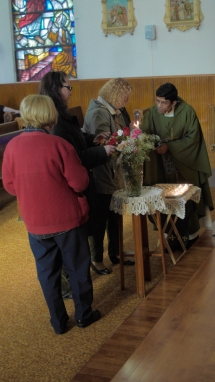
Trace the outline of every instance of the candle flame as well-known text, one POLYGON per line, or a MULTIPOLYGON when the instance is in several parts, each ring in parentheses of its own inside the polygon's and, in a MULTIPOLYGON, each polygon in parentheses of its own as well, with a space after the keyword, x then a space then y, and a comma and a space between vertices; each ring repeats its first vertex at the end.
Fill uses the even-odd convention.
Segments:
POLYGON ((135 122, 134 123, 134 128, 139 128, 139 123, 141 122, 137 121, 135 122))

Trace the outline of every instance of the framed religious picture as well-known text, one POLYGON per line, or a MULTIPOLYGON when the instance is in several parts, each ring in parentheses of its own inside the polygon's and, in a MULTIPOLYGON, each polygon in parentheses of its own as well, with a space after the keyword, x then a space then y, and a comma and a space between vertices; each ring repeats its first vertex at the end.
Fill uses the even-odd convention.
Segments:
POLYGON ((202 11, 201 12, 200 0, 166 0, 165 8, 166 6, 166 12, 164 17, 164 21, 169 31, 173 28, 176 28, 182 31, 185 31, 193 27, 199 30, 200 24, 204 17, 202 11))
POLYGON ((106 36, 111 33, 112 33, 118 36, 121 36, 128 32, 128 33, 133 34, 135 28, 137 24, 137 21, 134 14, 133 0, 101 0, 102 4, 103 19, 101 26, 106 36))

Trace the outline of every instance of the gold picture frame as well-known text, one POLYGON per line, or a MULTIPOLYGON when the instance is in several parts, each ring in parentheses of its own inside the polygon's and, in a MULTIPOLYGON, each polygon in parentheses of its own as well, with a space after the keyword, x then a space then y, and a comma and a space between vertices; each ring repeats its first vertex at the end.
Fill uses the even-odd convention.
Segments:
POLYGON ((182 31, 185 31, 193 27, 199 29, 202 19, 203 21, 204 16, 201 10, 200 0, 166 0, 165 8, 166 6, 166 12, 164 18, 164 20, 169 32, 173 27, 182 31))
POLYGON ((137 21, 135 17, 133 4, 133 0, 101 0, 102 4, 103 19, 101 25, 106 37, 107 35, 112 33, 118 36, 122 36, 126 33, 134 34, 134 30, 137 25, 137 21))

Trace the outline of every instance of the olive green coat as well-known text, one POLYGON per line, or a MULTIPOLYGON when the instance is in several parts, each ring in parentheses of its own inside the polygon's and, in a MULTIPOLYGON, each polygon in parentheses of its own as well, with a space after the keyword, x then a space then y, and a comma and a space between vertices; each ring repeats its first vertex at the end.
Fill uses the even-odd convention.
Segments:
POLYGON ((204 204, 208 206, 212 211, 213 205, 208 180, 211 175, 211 169, 204 139, 200 124, 194 109, 184 101, 178 97, 178 103, 174 112, 174 117, 167 117, 157 112, 157 104, 150 108, 143 118, 141 125, 141 129, 145 132, 151 134, 156 134, 160 136, 161 140, 168 140, 168 152, 164 155, 160 155, 153 151, 150 156, 150 161, 145 163, 144 174, 144 185, 153 185, 157 183, 176 183, 169 180, 167 172, 168 169, 164 170, 164 164, 166 159, 172 161, 176 168, 180 177, 184 182, 193 184, 201 188, 202 192, 201 200, 199 204, 197 212, 199 216, 204 216, 204 204))

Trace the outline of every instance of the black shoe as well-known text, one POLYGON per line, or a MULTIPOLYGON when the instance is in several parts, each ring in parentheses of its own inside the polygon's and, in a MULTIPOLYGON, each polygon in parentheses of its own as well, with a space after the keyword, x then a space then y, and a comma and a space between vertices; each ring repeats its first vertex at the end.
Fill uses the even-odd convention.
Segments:
POLYGON ((124 263, 124 265, 129 266, 131 266, 135 265, 135 262, 131 260, 125 260, 124 263))
POLYGON ((77 320, 77 326, 80 328, 84 328, 99 320, 101 318, 101 314, 99 310, 92 310, 92 316, 90 318, 81 320, 77 320))
POLYGON ((66 328, 65 326, 65 329, 61 330, 63 331, 55 331, 56 334, 61 335, 66 333, 66 328))
POLYGON ((69 317, 68 315, 65 321, 65 324, 64 329, 60 330, 61 331, 57 331, 55 330, 56 335, 57 334, 65 334, 67 330, 67 323, 69 319, 69 317))
MULTIPOLYGON (((114 257, 110 257, 110 261, 113 262, 111 263, 115 265, 120 263, 120 259, 116 256, 112 256, 114 257)), ((127 265, 132 266, 136 263, 134 261, 128 260, 124 260, 124 265, 127 265)))
POLYGON ((63 300, 73 299, 72 292, 73 291, 70 291, 62 295, 63 300))
POLYGON ((116 256, 112 256, 110 257, 109 257, 111 262, 113 262, 111 263, 115 265, 120 263, 120 259, 116 256))
POLYGON ((93 263, 91 263, 91 267, 93 271, 100 275, 107 275, 111 273, 107 268, 103 268, 105 269, 100 270, 95 267, 93 263))

